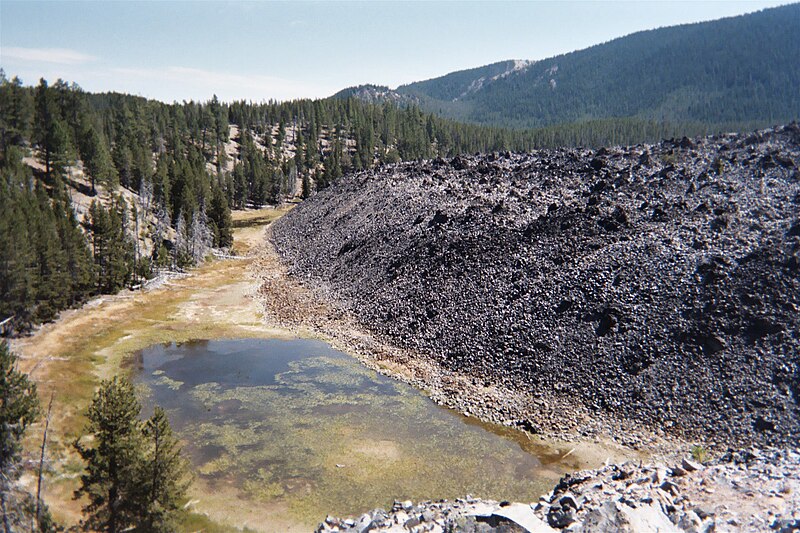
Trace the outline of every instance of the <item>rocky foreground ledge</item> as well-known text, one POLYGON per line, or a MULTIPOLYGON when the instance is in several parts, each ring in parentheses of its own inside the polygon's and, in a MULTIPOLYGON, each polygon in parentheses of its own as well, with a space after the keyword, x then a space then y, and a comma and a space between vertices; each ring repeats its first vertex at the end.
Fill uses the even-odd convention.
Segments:
POLYGON ((705 466, 687 458, 669 465, 612 465, 596 470, 583 471, 565 476, 551 492, 532 504, 488 501, 469 497, 452 501, 396 502, 390 511, 378 509, 360 516, 344 519, 329 517, 317 527, 316 532, 520 532, 541 533, 562 531, 577 532, 650 532, 773 531, 783 533, 800 531, 800 453, 796 450, 768 451, 750 450, 743 452, 730 452, 705 466))

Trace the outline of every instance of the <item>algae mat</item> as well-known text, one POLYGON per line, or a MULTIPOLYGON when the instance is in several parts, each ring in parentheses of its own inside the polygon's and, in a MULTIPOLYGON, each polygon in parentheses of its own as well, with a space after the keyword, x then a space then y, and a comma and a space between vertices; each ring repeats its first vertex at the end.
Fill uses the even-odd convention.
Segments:
POLYGON ((549 459, 564 453, 552 447, 523 448, 518 441, 499 436, 434 403, 417 390, 365 368, 358 361, 316 340, 245 339, 159 344, 137 354, 138 381, 148 411, 156 404, 165 407, 192 463, 203 494, 197 508, 203 509, 203 497, 215 499, 214 519, 262 531, 310 531, 328 513, 343 515, 389 506, 394 498, 418 500, 459 497, 468 494, 495 499, 534 501, 565 471, 580 466, 576 457, 553 463, 549 459))

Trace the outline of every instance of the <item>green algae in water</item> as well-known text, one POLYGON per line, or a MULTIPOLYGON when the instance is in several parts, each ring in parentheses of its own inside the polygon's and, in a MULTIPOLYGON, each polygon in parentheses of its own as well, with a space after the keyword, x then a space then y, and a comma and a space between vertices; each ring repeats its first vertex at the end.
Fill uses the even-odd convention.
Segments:
POLYGON ((313 525, 328 513, 349 514, 390 505, 395 498, 416 500, 459 497, 468 494, 495 499, 534 501, 552 482, 552 475, 535 456, 525 452, 517 442, 496 435, 435 404, 413 388, 380 375, 321 342, 306 340, 224 340, 155 346, 142 352, 142 370, 138 380, 150 390, 142 396, 148 409, 157 403, 165 408, 198 475, 210 484, 235 485, 241 499, 257 502, 282 502, 297 521, 313 525))

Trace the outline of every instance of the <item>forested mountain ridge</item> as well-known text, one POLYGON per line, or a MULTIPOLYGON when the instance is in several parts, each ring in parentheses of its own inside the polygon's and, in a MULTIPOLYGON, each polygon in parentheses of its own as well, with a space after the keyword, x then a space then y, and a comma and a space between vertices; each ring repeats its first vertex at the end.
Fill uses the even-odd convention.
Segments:
POLYGON ((403 105, 418 103, 416 98, 400 94, 386 86, 382 86, 370 84, 368 84, 345 88, 335 94, 331 98, 344 99, 354 98, 366 102, 373 103, 392 102, 403 105))
POLYGON ((530 66, 532 62, 524 60, 508 60, 480 67, 450 73, 444 76, 428 80, 400 86, 395 91, 388 87, 369 84, 346 88, 333 95, 334 98, 349 98, 354 97, 366 101, 373 102, 392 101, 403 104, 418 103, 424 99, 446 101, 455 101, 471 93, 479 90, 486 84, 508 76, 530 66))
MULTIPOLYGON (((639 32, 585 49, 534 62, 506 61, 401 86, 389 94, 391 101, 413 101, 424 109, 452 119, 504 127, 526 128, 609 120, 661 121, 675 124, 700 123, 722 129, 743 129, 795 120, 800 114, 800 4, 792 4, 759 12, 707 22, 668 27, 639 32)), ((363 93, 354 87, 349 94, 363 93)), ((698 132, 694 127, 687 134, 698 132)))

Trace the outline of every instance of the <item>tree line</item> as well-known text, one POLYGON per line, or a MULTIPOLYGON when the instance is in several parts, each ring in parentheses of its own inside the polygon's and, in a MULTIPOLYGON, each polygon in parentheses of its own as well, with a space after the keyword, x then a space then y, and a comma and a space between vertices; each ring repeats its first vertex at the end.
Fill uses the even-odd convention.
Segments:
POLYGON ((198 262, 213 247, 230 247, 233 239, 230 209, 275 205, 294 196, 306 197, 347 173, 385 163, 466 152, 527 147, 523 135, 505 130, 465 125, 443 120, 414 108, 364 104, 356 100, 300 100, 283 103, 221 102, 215 97, 206 102, 165 103, 117 93, 92 94, 60 79, 51 85, 43 79, 34 87, 25 86, 19 78, 9 79, 0 71, 0 319, 13 318, 9 331, 22 332, 95 294, 110 293, 140 282, 162 266, 182 267, 198 262), (70 200, 76 190, 91 200, 80 217, 70 200))

